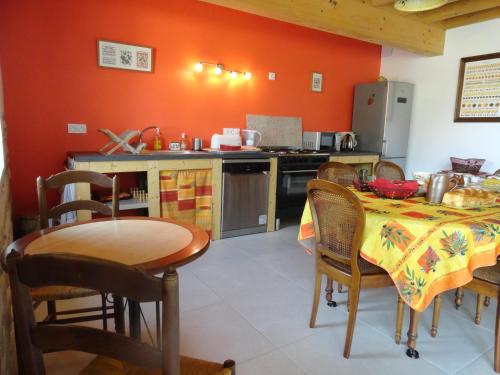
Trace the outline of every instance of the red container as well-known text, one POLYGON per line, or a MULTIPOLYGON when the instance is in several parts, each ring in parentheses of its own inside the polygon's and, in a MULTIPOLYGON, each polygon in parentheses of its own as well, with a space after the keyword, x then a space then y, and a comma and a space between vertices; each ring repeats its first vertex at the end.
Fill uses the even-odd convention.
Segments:
POLYGON ((380 197, 394 199, 406 199, 414 196, 418 189, 418 183, 412 180, 408 181, 401 181, 397 180, 391 181, 384 179, 380 178, 368 184, 371 190, 380 197))

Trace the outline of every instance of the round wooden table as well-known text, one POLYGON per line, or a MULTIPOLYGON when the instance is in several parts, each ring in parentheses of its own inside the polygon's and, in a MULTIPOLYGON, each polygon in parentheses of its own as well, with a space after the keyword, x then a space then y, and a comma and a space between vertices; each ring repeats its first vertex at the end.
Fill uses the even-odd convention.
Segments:
MULTIPOLYGON (((176 268, 194 260, 203 254, 209 247, 209 235, 199 227, 166 219, 137 217, 126 217, 113 219, 107 218, 59 226, 35 232, 19 239, 11 244, 4 253, 4 257, 12 251, 24 254, 65 253, 83 255, 118 262, 141 269, 151 274, 166 272, 173 277, 177 292, 177 301, 172 300, 172 308, 163 307, 175 315, 178 323, 178 280, 176 268)), ((133 301, 129 301, 129 310, 130 332, 131 337, 140 338, 140 305, 133 301)))

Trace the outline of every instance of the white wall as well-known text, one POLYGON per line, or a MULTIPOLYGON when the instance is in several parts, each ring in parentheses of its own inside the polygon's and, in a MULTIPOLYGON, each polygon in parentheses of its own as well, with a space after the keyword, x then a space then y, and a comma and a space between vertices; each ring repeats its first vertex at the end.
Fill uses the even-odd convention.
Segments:
POLYGON ((395 49, 385 48, 382 53, 381 75, 390 80, 410 82, 415 84, 415 96, 413 106, 406 171, 410 176, 413 171, 421 170, 433 172, 443 169, 451 169, 450 156, 466 158, 485 158, 486 162, 481 170, 492 172, 500 168, 500 122, 492 123, 453 123, 460 58, 463 57, 500 52, 500 19, 447 30, 444 55, 435 57, 426 57, 395 49))

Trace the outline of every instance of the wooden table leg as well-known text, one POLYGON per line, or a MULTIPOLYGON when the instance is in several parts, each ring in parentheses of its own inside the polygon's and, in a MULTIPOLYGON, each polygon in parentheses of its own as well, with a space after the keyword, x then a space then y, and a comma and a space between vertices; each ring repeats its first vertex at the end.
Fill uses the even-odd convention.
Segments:
POLYGON ((139 341, 141 340, 141 328, 140 303, 133 301, 129 299, 128 301, 129 309, 129 323, 130 337, 131 337, 139 341))
POLYGON ((416 349, 416 342, 418 335, 418 324, 420 316, 420 312, 414 310, 414 309, 410 308, 410 323, 408 333, 408 337, 407 346, 408 348, 406 353, 408 357, 418 359, 420 355, 416 349))
POLYGON ((164 303, 163 310, 163 320, 165 323, 163 327, 163 331, 164 339, 163 344, 167 349, 164 360, 164 374, 169 375, 180 375, 180 349, 179 304, 179 291, 178 276, 175 269, 170 269, 164 274, 163 281, 163 290, 166 295, 163 299, 164 303))

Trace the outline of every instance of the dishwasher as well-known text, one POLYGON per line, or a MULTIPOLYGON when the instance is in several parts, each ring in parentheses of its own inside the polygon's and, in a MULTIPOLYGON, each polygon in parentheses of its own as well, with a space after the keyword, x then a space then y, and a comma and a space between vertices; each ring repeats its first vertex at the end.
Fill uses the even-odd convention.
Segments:
POLYGON ((222 198, 221 237, 225 238, 257 233, 264 232, 267 230, 268 196, 270 163, 269 159, 223 159, 222 166, 223 175, 222 192, 222 198))

